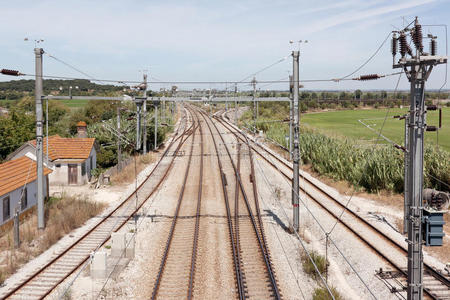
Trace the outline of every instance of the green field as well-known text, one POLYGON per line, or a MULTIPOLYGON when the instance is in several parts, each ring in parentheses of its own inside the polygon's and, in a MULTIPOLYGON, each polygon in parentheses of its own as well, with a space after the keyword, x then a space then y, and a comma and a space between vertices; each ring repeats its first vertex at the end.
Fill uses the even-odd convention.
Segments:
MULTIPOLYGON (((364 122, 379 132, 381 128, 387 112, 388 117, 383 128, 382 134, 396 143, 403 145, 404 135, 404 120, 400 120, 392 118, 395 115, 405 114, 407 109, 394 108, 390 109, 381 109, 355 110, 347 110, 313 113, 306 113, 301 115, 301 123, 319 129, 328 134, 339 136, 343 136, 366 142, 373 142, 378 135, 357 121, 364 118, 364 122)), ((450 152, 450 108, 444 107, 442 113, 442 127, 439 132, 438 137, 436 132, 427 132, 425 138, 427 143, 435 145, 439 140, 439 146, 443 149, 450 152)), ((431 111, 427 113, 427 124, 430 125, 438 126, 438 111, 431 111)))
POLYGON ((83 107, 87 104, 89 100, 62 100, 62 102, 70 108, 79 108, 83 107))

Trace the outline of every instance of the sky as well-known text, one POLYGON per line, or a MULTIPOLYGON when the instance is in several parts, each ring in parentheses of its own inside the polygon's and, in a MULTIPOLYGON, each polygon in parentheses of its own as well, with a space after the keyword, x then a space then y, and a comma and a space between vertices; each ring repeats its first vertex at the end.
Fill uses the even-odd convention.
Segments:
MULTIPOLYGON (((0 68, 15 69, 28 74, 34 74, 34 39, 44 39, 39 45, 49 54, 79 69, 95 78, 121 80, 141 80, 143 70, 148 70, 150 81, 239 81, 275 62, 282 61, 256 75, 256 81, 285 80, 292 71, 291 51, 300 49, 300 79, 326 79, 342 77, 352 72, 370 57, 382 43, 390 32, 407 24, 417 15, 421 24, 446 24, 450 19, 450 0, 412 0, 406 1, 384 0, 328 0, 302 1, 282 0, 176 1, 112 0, 106 1, 68 0, 62 1, 0 0, 2 23, 0 30, 0 68), (308 39, 308 43, 288 42, 308 39)), ((361 82, 348 82, 304 83, 305 89, 340 89, 347 90, 394 89, 399 76, 391 76, 377 81, 361 82)), ((356 76, 375 73, 386 74, 397 72, 392 67, 392 58, 389 39, 378 53, 356 76)), ((83 78, 87 77, 48 56, 44 56, 44 75, 50 75, 83 78)), ((438 89, 444 84, 446 65, 436 67, 427 83, 428 89, 438 89)), ((424 35, 431 33, 438 36, 438 53, 444 55, 446 51, 445 29, 441 27, 423 27, 424 35)), ((185 85, 177 84, 181 88, 225 88, 224 84, 207 84, 185 85)), ((270 84, 259 83, 257 89, 288 89, 288 83, 270 84)), ((148 88, 158 90, 171 84, 153 83, 148 88)), ((404 76, 400 80, 399 89, 407 89, 409 84, 404 76)), ((238 89, 250 89, 249 84, 241 84, 238 89)), ((0 75, 0 81, 7 81, 13 78, 0 75)), ((448 82, 443 88, 450 88, 448 82)))

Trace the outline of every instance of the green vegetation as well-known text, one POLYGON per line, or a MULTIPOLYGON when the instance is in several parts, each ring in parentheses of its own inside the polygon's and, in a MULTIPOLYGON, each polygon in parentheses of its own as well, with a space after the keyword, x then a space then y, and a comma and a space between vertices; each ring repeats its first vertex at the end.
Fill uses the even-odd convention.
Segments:
POLYGON ((325 276, 327 269, 327 264, 328 264, 324 256, 320 255, 315 251, 311 251, 310 254, 312 261, 311 260, 307 254, 303 254, 301 259, 304 272, 316 280, 319 280, 320 278, 319 274, 318 274, 314 265, 314 263, 322 276, 325 276))
MULTIPOLYGON (((82 107, 71 109, 61 101, 51 100, 49 104, 49 135, 57 134, 64 137, 76 136, 77 131, 76 124, 80 121, 86 122, 88 126, 88 136, 96 138, 97 145, 99 146, 97 154, 98 171, 112 166, 117 163, 117 137, 104 127, 116 128, 116 116, 119 105, 123 110, 121 114, 121 124, 122 134, 133 144, 135 140, 136 119, 135 114, 136 108, 133 102, 105 101, 89 101, 81 100, 76 102, 82 107)), ((24 143, 35 138, 35 106, 34 97, 26 96, 21 100, 15 101, 8 114, 0 118, 0 162, 24 143)), ((149 118, 147 134, 148 150, 153 148, 154 127, 153 118, 149 118)), ((162 143, 166 135, 173 127, 167 126, 159 126, 157 136, 158 144, 162 143)), ((122 152, 125 158, 134 152, 133 145, 121 142, 122 152)), ((148 116, 153 116, 153 109, 148 107, 148 116)), ((169 117, 169 126, 174 121, 169 117)))
MULTIPOLYGON (((84 79, 70 80, 66 80, 44 79, 43 84, 44 94, 48 94, 52 92, 59 92, 61 86, 63 89, 63 93, 68 96, 68 90, 71 85, 73 88, 73 95, 82 95, 104 93, 110 93, 116 91, 120 91, 124 88, 122 86, 108 85, 102 85, 94 83, 89 80, 84 79), (78 85, 78 89, 74 88, 78 85)), ((34 92, 35 84, 34 79, 13 80, 4 82, 0 82, 0 99, 19 99, 23 92, 34 92)))
POLYGON ((84 107, 88 104, 89 100, 62 100, 61 102, 65 104, 67 107, 72 108, 77 108, 84 107))
MULTIPOLYGON (((403 193, 403 153, 389 144, 380 141, 375 148, 373 140, 356 140, 360 137, 376 135, 362 125, 357 129, 357 119, 353 118, 357 114, 363 117, 379 116, 380 112, 376 110, 360 110, 356 111, 343 111, 306 114, 302 115, 303 122, 310 121, 301 127, 300 144, 302 163, 311 165, 314 171, 337 180, 345 180, 357 188, 362 188, 369 192, 376 192, 383 190, 399 193, 403 193), (333 116, 331 121, 325 117, 331 115, 333 116), (314 124, 318 124, 319 129, 315 128, 314 124), (320 124, 326 124, 321 129, 320 124)), ((441 148, 437 148, 429 144, 425 146, 424 182, 425 186, 448 192, 450 183, 450 153, 444 150, 444 146, 449 139, 450 132, 445 138, 442 131, 446 132, 450 129, 444 126, 439 137, 441 148)), ((288 123, 266 121, 287 119, 288 109, 287 104, 275 103, 271 105, 260 105, 260 122, 256 123, 256 128, 265 132, 266 136, 287 147, 285 137, 288 133, 288 123)), ((403 122, 392 118, 392 122, 386 124, 382 132, 401 144, 403 133, 403 122), (396 129, 394 121, 398 123, 400 128, 396 129)), ((240 122, 247 126, 251 125, 252 112, 247 110, 240 122)), ((436 115, 430 114, 429 123, 436 121, 436 115)), ((378 124, 375 129, 380 128, 382 120, 378 120, 378 124)), ((392 114, 398 113, 398 110, 393 110, 392 114)), ((386 114, 386 110, 382 110, 381 114, 386 114)), ((450 111, 445 109, 446 115, 450 111)))
MULTIPOLYGON (((346 110, 313 113, 306 113, 301 116, 301 122, 313 128, 316 128, 330 135, 347 137, 353 139, 373 142, 378 136, 357 121, 360 119, 371 119, 363 121, 377 131, 381 130, 386 113, 389 113, 383 128, 382 134, 388 138, 399 144, 403 144, 404 134, 404 120, 393 119, 393 116, 407 114, 407 109, 394 108, 390 109, 346 110)), ((439 132, 439 146, 445 150, 450 152, 450 107, 444 107, 442 114, 443 118, 442 127, 439 132)), ((438 111, 429 111, 427 114, 427 124, 438 126, 438 111)), ((427 132, 425 135, 426 144, 436 145, 437 141, 437 136, 436 132, 427 132)), ((384 140, 379 142, 384 143, 384 140)))
MULTIPOLYGON (((328 291, 325 287, 319 287, 314 290, 313 297, 312 299, 315 300, 331 300, 333 299, 330 295, 328 291)), ((339 293, 336 289, 335 287, 330 287, 331 293, 332 293, 335 300, 342 300, 344 299, 339 293)))

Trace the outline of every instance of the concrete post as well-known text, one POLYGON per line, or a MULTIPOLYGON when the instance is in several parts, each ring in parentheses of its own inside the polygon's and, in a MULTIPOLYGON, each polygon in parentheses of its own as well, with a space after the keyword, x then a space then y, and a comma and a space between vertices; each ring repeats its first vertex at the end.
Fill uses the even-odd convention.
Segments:
POLYGON ((123 255, 126 247, 126 243, 125 234, 123 233, 117 232, 113 232, 111 235, 111 255, 115 257, 119 257, 123 255))
POLYGON ((102 279, 106 278, 107 274, 107 256, 106 252, 102 251, 99 251, 94 253, 91 261, 90 270, 90 274, 92 279, 102 279))
POLYGON ((133 233, 126 233, 125 236, 126 244, 125 257, 130 259, 134 258, 135 254, 135 234, 133 233))
POLYGON ((292 51, 293 61, 293 105, 294 109, 293 118, 294 123, 293 126, 293 133, 294 137, 293 148, 293 172, 292 193, 293 215, 293 230, 298 231, 299 229, 299 163, 300 158, 299 147, 299 123, 300 119, 299 102, 299 51, 292 51))
POLYGON ((45 51, 41 48, 34 48, 35 56, 35 85, 36 119, 36 152, 37 174, 37 203, 38 225, 38 229, 42 230, 45 228, 44 211, 44 185, 43 162, 43 112, 42 107, 43 85, 43 76, 42 55, 45 51))

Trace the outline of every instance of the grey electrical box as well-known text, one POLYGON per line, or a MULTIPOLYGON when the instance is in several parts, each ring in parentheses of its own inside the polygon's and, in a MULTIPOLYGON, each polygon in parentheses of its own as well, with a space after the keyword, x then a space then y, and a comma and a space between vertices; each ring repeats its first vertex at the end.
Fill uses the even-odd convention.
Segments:
POLYGON ((443 217, 444 211, 438 211, 431 209, 424 208, 423 213, 423 220, 422 225, 423 237, 426 246, 443 246, 443 236, 444 238, 443 226, 445 223, 443 217))

